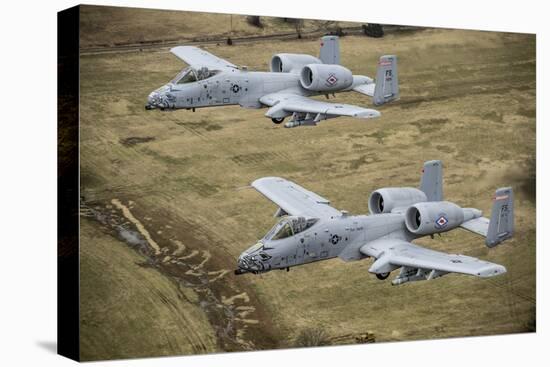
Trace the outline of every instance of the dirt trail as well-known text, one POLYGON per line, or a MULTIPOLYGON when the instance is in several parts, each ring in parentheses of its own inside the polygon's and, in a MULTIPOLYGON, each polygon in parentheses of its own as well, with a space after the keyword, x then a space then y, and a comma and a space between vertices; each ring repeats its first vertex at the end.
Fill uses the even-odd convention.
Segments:
MULTIPOLYGON (((184 38, 168 40, 146 41, 123 43, 110 46, 102 45, 84 47, 80 49, 80 56, 111 53, 140 52, 146 50, 153 50, 169 48, 183 44, 188 45, 212 45, 225 43, 228 39, 227 35, 221 34, 200 38, 184 38)), ((232 38, 232 43, 250 43, 263 42, 271 40, 294 40, 298 38, 296 32, 286 32, 284 33, 278 33, 262 35, 249 35, 237 36, 232 38)), ((331 32, 331 30, 326 28, 320 27, 320 28, 308 31, 302 31, 300 38, 304 39, 320 37, 331 32)), ((353 26, 351 27, 340 27, 340 31, 344 32, 347 35, 358 35, 365 34, 361 26, 353 26)), ((416 30, 421 28, 405 26, 385 25, 385 32, 392 31, 394 32, 416 30)))
MULTIPOLYGON (((220 350, 228 351, 256 350, 276 347, 274 343, 275 338, 269 336, 268 328, 260 325, 257 301, 253 301, 246 291, 242 291, 234 278, 229 277, 230 269, 220 268, 213 260, 214 255, 208 250, 200 250, 194 249, 184 241, 177 238, 164 239, 159 236, 153 239, 151 233, 162 234, 162 230, 154 230, 152 218, 144 216, 145 225, 132 210, 136 204, 130 201, 127 206, 119 198, 113 198, 109 204, 81 202, 80 215, 98 221, 107 231, 144 256, 146 260, 141 266, 153 267, 183 287, 182 294, 189 302, 195 302, 203 309, 215 331, 220 350), (258 333, 262 333, 263 338, 253 337, 258 333)), ((173 228, 169 225, 163 225, 164 232, 173 228)))
POLYGON ((141 223, 141 222, 134 217, 128 207, 124 205, 117 199, 112 199, 111 202, 114 206, 121 210, 124 217, 130 221, 136 227, 140 234, 144 237, 148 244, 154 251, 155 255, 159 255, 161 250, 159 245, 152 239, 149 233, 141 223))

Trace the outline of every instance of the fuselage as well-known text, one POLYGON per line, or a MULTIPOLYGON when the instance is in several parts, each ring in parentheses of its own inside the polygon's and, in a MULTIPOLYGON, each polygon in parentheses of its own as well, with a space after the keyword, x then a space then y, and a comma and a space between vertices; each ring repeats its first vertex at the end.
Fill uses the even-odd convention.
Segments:
POLYGON ((298 233, 293 233, 287 237, 274 239, 273 233, 285 220, 284 218, 260 241, 242 253, 238 260, 239 273, 247 272, 258 273, 276 269, 283 269, 316 261, 330 259, 339 256, 346 260, 358 260, 365 257, 359 250, 364 244, 386 237, 397 238, 409 241, 417 237, 406 230, 404 214, 390 214, 382 214, 351 216, 345 214, 338 217, 320 219, 310 227, 298 233))
MULTIPOLYGON (((147 108, 174 109, 190 109, 214 106, 237 105, 248 108, 263 108, 260 98, 269 94, 282 91, 287 91, 306 96, 323 94, 310 91, 302 87, 299 73, 261 72, 256 72, 237 69, 229 69, 221 71, 208 71, 205 78, 200 73, 190 68, 185 68, 172 81, 152 92, 148 98, 147 108), (191 77, 185 77, 192 73, 191 77)), ((370 78, 362 76, 353 76, 353 86, 335 92, 349 91, 356 85, 371 82, 370 78)))

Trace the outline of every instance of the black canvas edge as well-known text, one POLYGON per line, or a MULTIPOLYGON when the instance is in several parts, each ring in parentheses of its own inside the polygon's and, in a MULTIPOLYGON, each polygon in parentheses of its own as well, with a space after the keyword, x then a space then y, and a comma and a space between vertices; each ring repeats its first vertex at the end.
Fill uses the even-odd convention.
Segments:
POLYGON ((58 207, 57 216, 58 245, 57 250, 57 353, 68 358, 79 361, 80 357, 79 321, 79 37, 80 7, 76 6, 57 13, 57 33, 58 61, 57 65, 58 117, 58 142, 57 203, 58 207))

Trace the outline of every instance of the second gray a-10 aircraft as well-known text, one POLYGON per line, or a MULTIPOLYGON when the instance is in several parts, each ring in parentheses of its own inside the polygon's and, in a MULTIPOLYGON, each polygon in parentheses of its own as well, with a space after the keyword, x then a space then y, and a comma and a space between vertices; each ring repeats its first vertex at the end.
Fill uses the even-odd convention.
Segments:
POLYGON ((473 208, 464 208, 443 199, 441 161, 429 161, 424 164, 419 188, 405 187, 382 188, 374 191, 369 197, 368 204, 371 215, 352 216, 331 206, 328 200, 294 183, 278 177, 264 177, 253 182, 251 186, 279 206, 275 216, 283 218, 259 241, 240 255, 235 274, 253 273, 257 274, 276 269, 282 269, 337 257, 345 261, 350 261, 373 258, 369 271, 382 280, 387 278, 392 271, 401 269, 391 284, 396 285, 412 281, 429 280, 451 273, 460 273, 483 277, 492 277, 506 272, 506 267, 468 256, 443 253, 415 245, 412 241, 424 236, 438 234, 460 227, 484 237, 487 247, 494 247, 514 234, 514 204, 512 187, 500 188, 496 190, 490 219, 483 217, 480 210, 473 208))
POLYGON ((280 53, 273 56, 270 64, 271 72, 254 72, 241 68, 202 49, 191 46, 179 46, 171 49, 172 53, 189 65, 178 74, 172 81, 150 93, 146 106, 147 110, 156 109, 166 110, 179 109, 191 109, 214 106, 237 105, 247 108, 269 108, 265 115, 278 125, 287 117, 292 116, 284 127, 294 127, 308 125, 315 125, 320 121, 341 116, 349 116, 357 118, 372 118, 380 116, 380 111, 347 104, 333 103, 308 98, 317 95, 324 95, 328 98, 330 94, 353 91, 373 97, 373 104, 380 105, 398 99, 399 91, 396 56, 390 55, 382 56, 379 61, 375 80, 363 75, 353 75, 351 71, 340 64, 339 40, 337 36, 324 36, 321 41, 320 57, 303 54, 280 53))

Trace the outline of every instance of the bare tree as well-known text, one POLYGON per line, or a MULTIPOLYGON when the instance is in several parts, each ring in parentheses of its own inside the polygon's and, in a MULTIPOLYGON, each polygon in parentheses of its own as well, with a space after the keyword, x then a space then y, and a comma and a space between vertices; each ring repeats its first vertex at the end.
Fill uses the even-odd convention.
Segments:
POLYGON ((302 35, 301 35, 304 24, 304 23, 303 19, 295 18, 283 18, 283 20, 285 23, 289 23, 294 25, 297 35, 297 36, 300 40, 302 37, 302 35))
POLYGON ((325 346, 330 344, 328 336, 324 330, 320 328, 307 328, 309 329, 304 329, 300 332, 296 338, 295 342, 296 346, 302 347, 325 346))
POLYGON ((259 28, 263 28, 263 24, 261 22, 260 16, 247 16, 246 21, 251 25, 259 28))
POLYGON ((303 19, 295 19, 295 27, 297 35, 297 36, 300 40, 302 37, 302 35, 301 34, 304 23, 303 19))

